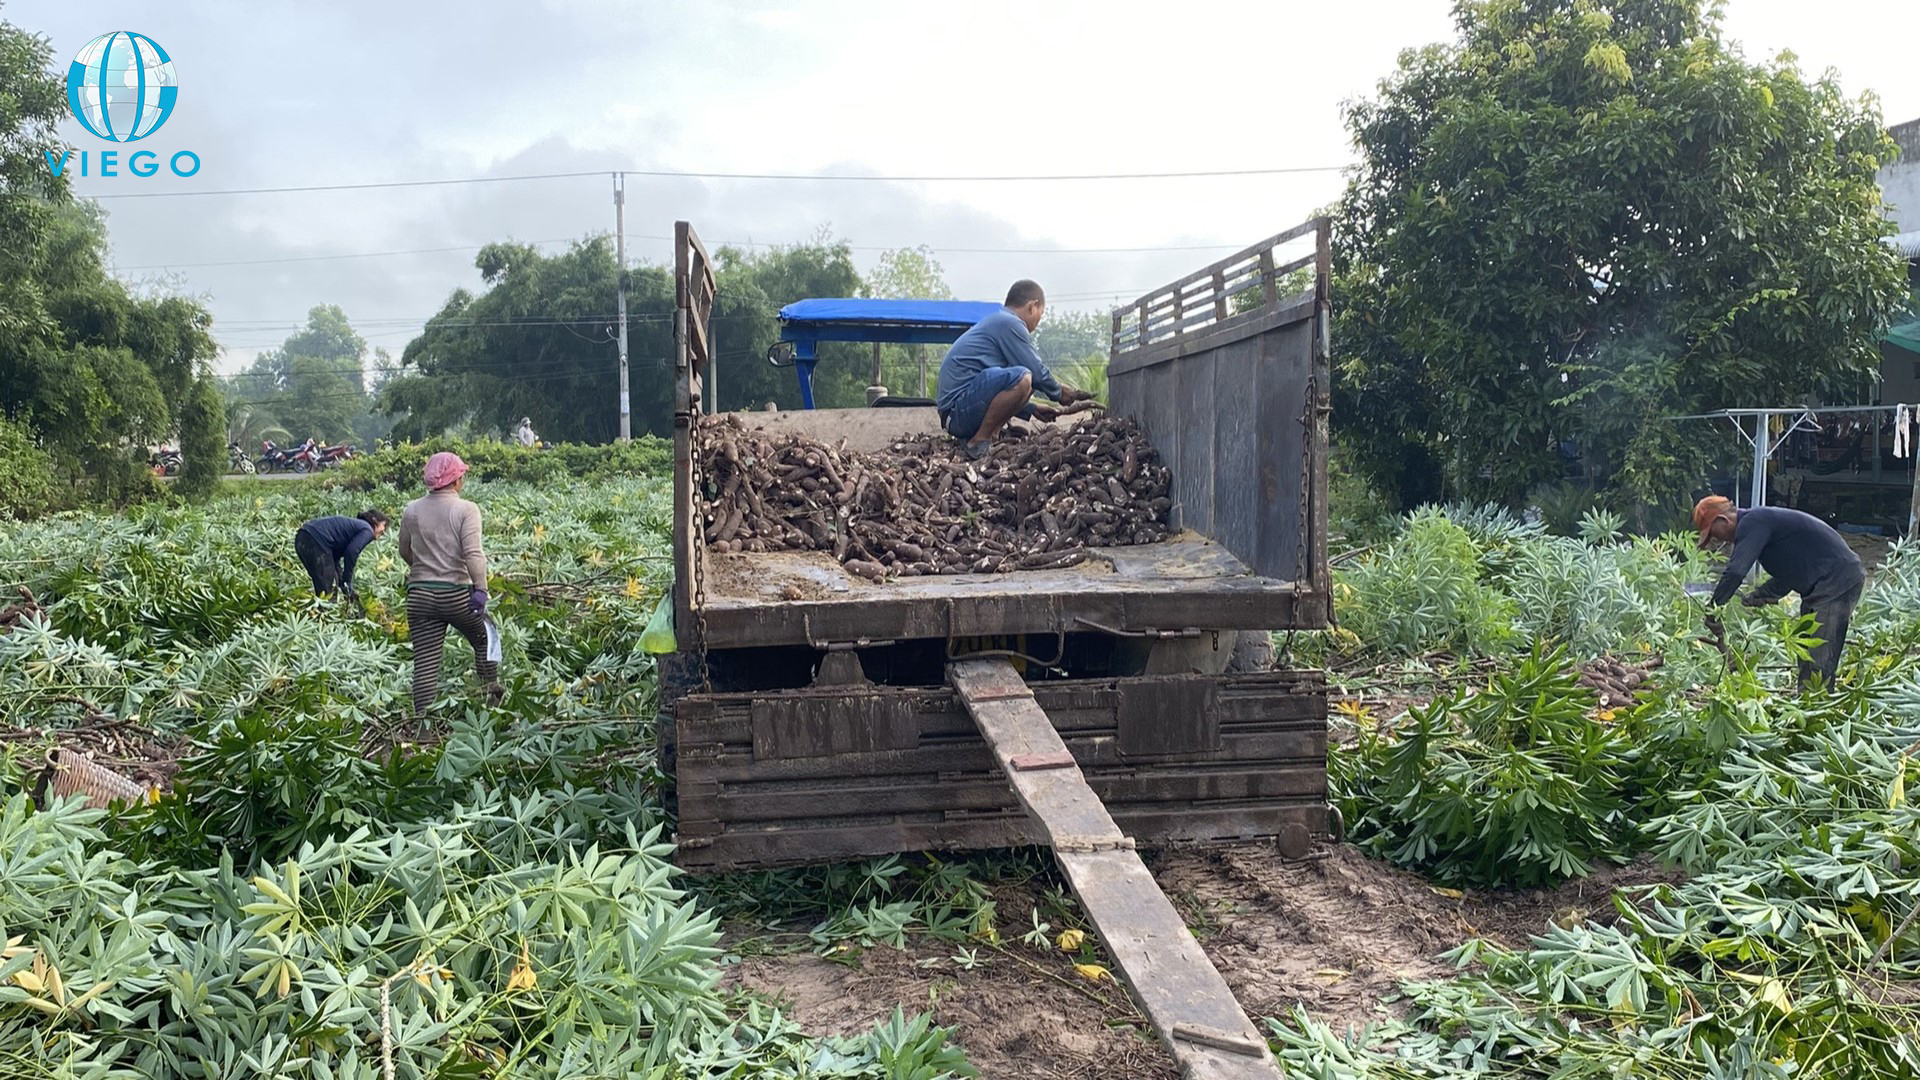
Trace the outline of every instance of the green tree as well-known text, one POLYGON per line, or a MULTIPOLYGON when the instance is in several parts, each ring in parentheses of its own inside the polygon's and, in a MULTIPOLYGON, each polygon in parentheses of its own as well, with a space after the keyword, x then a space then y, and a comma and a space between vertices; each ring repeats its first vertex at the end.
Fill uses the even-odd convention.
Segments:
POLYGON ((100 211, 71 201, 63 169, 56 178, 47 162, 68 160, 72 148, 58 140, 56 128, 64 113, 64 82, 50 71, 51 50, 45 40, 0 21, 0 416, 28 426, 65 481, 90 484, 95 494, 118 499, 152 487, 144 469, 148 444, 181 433, 182 408, 208 375, 207 365, 216 352, 209 315, 199 303, 179 296, 134 296, 105 270, 106 230, 100 211))
POLYGON ((1107 369, 1111 340, 1112 317, 1110 313, 1092 311, 1056 310, 1049 308, 1034 335, 1035 348, 1056 376, 1069 386, 1092 393, 1103 403, 1107 395, 1107 369))
POLYGON ((246 380, 234 378, 225 381, 224 387, 226 402, 227 438, 251 452, 256 451, 261 441, 269 439, 283 444, 291 440, 291 432, 278 422, 267 405, 247 400, 246 380))
MULTIPOLYGON (((846 240, 835 240, 824 226, 806 243, 774 246, 750 251, 726 245, 714 250, 716 281, 722 296, 739 289, 744 297, 756 292, 767 314, 763 327, 767 346, 777 339, 777 311, 786 305, 803 299, 862 296, 862 284, 846 240)), ((784 409, 800 408, 799 385, 791 369, 766 365, 764 344, 757 354, 747 353, 731 358, 721 373, 721 401, 728 408, 754 408, 771 401, 784 409)), ((849 343, 824 343, 819 347, 814 378, 815 403, 822 408, 862 406, 870 361, 870 347, 849 343)))
POLYGON ((367 420, 371 407, 363 365, 366 346, 338 305, 322 305, 311 308, 306 326, 288 337, 279 349, 263 351, 248 369, 230 380, 230 397, 247 406, 246 415, 286 430, 296 441, 312 436, 328 443, 352 439, 367 420))
POLYGON ((386 348, 375 348, 366 380, 368 406, 354 422, 353 435, 355 442, 364 449, 371 449, 376 442, 389 436, 393 428, 393 419, 373 408, 380 387, 398 372, 398 364, 386 348))
POLYGON ((872 272, 866 277, 863 287, 863 295, 880 298, 950 300, 955 297, 944 279, 944 269, 930 246, 921 245, 914 248, 893 249, 883 253, 872 272))
POLYGON ((1558 473, 1560 443, 1574 440, 1624 505, 1667 502, 1701 480, 1721 434, 1663 419, 1673 414, 1859 394, 1877 366, 1874 336, 1902 296, 1899 261, 1884 246, 1874 170, 1894 152, 1872 99, 1847 100, 1832 80, 1807 81, 1788 57, 1750 64, 1720 34, 1719 9, 1700 0, 1477 0, 1456 5, 1459 41, 1406 52, 1375 98, 1348 107, 1347 123, 1362 157, 1337 214, 1335 423, 1356 464, 1407 501, 1444 493, 1515 502, 1558 473))
POLYGON ((1055 309, 1049 306, 1034 336, 1034 346, 1048 366, 1080 364, 1097 357, 1103 364, 1109 351, 1111 338, 1111 314, 1101 312, 1055 309))
MULTIPOLYGON (((395 435, 416 440, 448 432, 506 432, 524 415, 548 438, 578 442, 609 442, 617 435, 617 355, 614 332, 618 273, 606 238, 593 238, 551 257, 524 243, 495 243, 483 248, 474 261, 485 291, 456 290, 425 328, 403 351, 399 373, 382 383, 378 408, 395 418, 395 435)), ((635 430, 663 430, 670 419, 666 370, 671 346, 671 282, 663 271, 642 269, 629 273, 630 353, 632 360, 632 406, 635 430)))
POLYGON ((202 498, 212 493, 227 465, 224 436, 226 406, 221 392, 213 378, 198 379, 188 392, 179 412, 180 448, 185 464, 177 488, 188 497, 202 498))
MULTIPOLYGON (((394 434, 411 439, 449 432, 505 433, 525 415, 543 435, 556 440, 605 443, 617 436, 616 268, 609 239, 595 236, 554 257, 519 244, 489 244, 475 261, 487 290, 478 294, 459 289, 403 354, 400 368, 379 390, 380 409, 395 418, 394 434)), ((628 271, 630 398, 635 433, 667 434, 671 430, 673 284, 665 269, 642 267, 628 271)), ((740 380, 758 375, 772 332, 772 315, 765 297, 748 282, 729 278, 721 283, 711 323, 723 405, 736 405, 744 391, 740 380)))
MULTIPOLYGON (((407 345, 397 369, 380 384, 378 410, 394 419, 394 435, 415 440, 445 433, 506 433, 525 415, 542 435, 559 441, 605 443, 617 436, 617 268, 608 237, 593 237, 556 256, 514 243, 488 245, 476 259, 483 291, 456 290, 422 334, 407 345)), ((822 232, 811 242, 750 252, 725 245, 713 251, 717 291, 711 324, 719 409, 755 408, 770 400, 785 408, 798 408, 798 390, 791 372, 768 365, 765 355, 777 336, 776 312, 785 304, 805 297, 854 295, 860 284, 847 247, 822 232)), ((627 270, 630 404, 635 432, 671 433, 674 284, 667 269, 642 266, 627 270)), ((857 404, 864 380, 851 364, 837 363, 838 349, 824 349, 816 388, 821 405, 857 404)))
MULTIPOLYGON (((944 279, 944 269, 928 245, 885 251, 861 287, 867 297, 900 299, 952 300, 954 295, 944 279)), ((934 392, 940 350, 921 344, 908 346, 892 345, 881 346, 881 367, 883 384, 902 383, 906 385, 892 387, 894 392, 930 395, 934 392)), ((871 352, 866 365, 871 378, 871 352)))
POLYGON ((0 332, 10 337, 44 335, 52 330, 39 279, 55 206, 68 198, 67 172, 55 178, 46 165, 46 155, 57 157, 71 149, 59 138, 56 129, 66 115, 66 94, 63 80, 49 73, 51 50, 45 39, 29 34, 9 23, 0 22, 0 159, 0 332))
POLYGON ((56 477, 54 460, 36 442, 32 433, 26 426, 0 418, 0 517, 29 518, 56 508, 62 499, 56 477))

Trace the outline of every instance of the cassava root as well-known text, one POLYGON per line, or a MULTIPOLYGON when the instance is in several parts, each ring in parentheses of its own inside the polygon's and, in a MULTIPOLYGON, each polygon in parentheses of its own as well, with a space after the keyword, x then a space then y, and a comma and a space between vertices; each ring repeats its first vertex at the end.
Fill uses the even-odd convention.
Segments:
POLYGON ((704 506, 699 517, 705 541, 718 552, 824 551, 858 577, 877 582, 895 577, 1066 568, 1086 560, 1088 547, 1155 543, 1168 537, 1171 476, 1135 423, 1124 418, 1090 417, 1070 427, 1046 427, 1021 440, 1002 442, 985 460, 968 460, 951 439, 922 437, 904 440, 878 453, 859 453, 795 435, 776 438, 748 429, 738 417, 724 415, 702 419, 696 432, 696 456, 702 468, 704 506))

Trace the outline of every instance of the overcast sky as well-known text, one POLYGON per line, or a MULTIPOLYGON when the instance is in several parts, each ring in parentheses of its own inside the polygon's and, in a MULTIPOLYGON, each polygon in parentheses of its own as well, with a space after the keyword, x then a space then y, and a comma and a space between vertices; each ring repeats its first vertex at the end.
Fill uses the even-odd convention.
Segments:
MULTIPOLYGON (((0 17, 50 38, 61 68, 87 40, 113 29, 148 34, 171 54, 181 90, 173 117, 138 149, 196 151, 204 165, 194 179, 75 179, 79 194, 335 184, 622 169, 889 176, 1125 173, 1341 166, 1350 159, 1338 106, 1373 89, 1400 50, 1450 37, 1450 4, 1438 0, 1188 3, 627 3, 593 0, 303 4, 39 0, 6 4, 0 17)), ((1036 183, 799 182, 629 177, 627 228, 630 261, 664 263, 673 220, 689 218, 707 241, 794 242, 825 226, 852 243, 864 271, 884 248, 931 244, 958 296, 997 299, 1012 278, 1036 277, 1060 306, 1097 306, 1132 297, 1310 215, 1340 190, 1336 171, 1250 177, 1036 183)), ((158 277, 211 303, 229 371, 281 340, 315 303, 339 303, 372 343, 398 351, 454 287, 476 285, 472 249, 498 238, 541 242, 546 250, 613 226, 609 178, 586 178, 408 188, 107 201, 116 266, 131 281, 158 277), (427 248, 461 250, 317 259, 427 248)), ((1912 0, 1730 0, 1726 28, 1754 59, 1791 47, 1811 73, 1834 67, 1848 92, 1878 92, 1890 123, 1920 117, 1920 7, 1912 0)), ((80 149, 112 148, 69 121, 67 136, 80 149)))

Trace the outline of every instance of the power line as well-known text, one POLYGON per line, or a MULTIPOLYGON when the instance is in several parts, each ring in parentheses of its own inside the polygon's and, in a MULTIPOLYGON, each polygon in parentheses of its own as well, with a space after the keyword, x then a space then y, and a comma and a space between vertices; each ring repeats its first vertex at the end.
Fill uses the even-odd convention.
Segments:
MULTIPOLYGON (((113 267, 116 272, 136 270, 163 269, 181 269, 228 266, 248 266, 287 263, 295 263, 456 252, 477 251, 487 244, 475 244, 444 247, 302 256, 294 256, 263 259, 210 261, 189 263, 176 262, 113 267)), ((564 242, 575 238, 562 238, 521 241, 507 240, 496 242, 535 245, 564 242)))
MULTIPOLYGON (((356 332, 369 327, 376 333, 389 331, 398 332, 432 322, 434 329, 507 326, 532 327, 609 323, 617 321, 617 311, 601 314, 561 315, 534 315, 488 319, 444 319, 438 314, 415 317, 354 318, 349 321, 356 332)), ((269 331, 285 327, 292 333, 303 332, 308 328, 303 315, 289 318, 231 319, 216 320, 216 326, 250 332, 269 331)), ((1149 290, 1144 288, 1123 288, 1096 291, 1049 293, 1048 300, 1062 300, 1119 296, 1138 297, 1149 290)), ((674 316, 669 312, 629 313, 629 321, 670 323, 674 316)), ((763 317, 757 314, 735 313, 710 315, 709 320, 714 322, 763 317)), ((779 305, 763 310, 764 317, 778 317, 779 305)))
MULTIPOLYGON (((116 272, 144 270, 174 270, 212 267, 245 266, 348 260, 352 259, 478 251, 492 242, 535 245, 566 242, 577 238, 566 238, 520 241, 506 240, 444 247, 239 260, 221 260, 185 263, 174 262, 113 267, 116 272)), ((1238 248, 1245 245, 1218 243, 1210 244, 1067 248, 975 247, 950 247, 927 245, 935 255, 974 254, 1067 255, 1218 251, 1238 248)), ((765 248, 793 247, 805 242, 722 240, 713 241, 714 246, 765 248)), ((851 251, 887 252, 913 249, 919 245, 850 245, 844 245, 851 251)), ((629 238, 639 240, 672 241, 668 235, 628 234, 629 238)))
POLYGON ((359 183, 177 191, 82 193, 77 197, 97 199, 175 198, 226 195, 275 194, 428 187, 478 183, 492 183, 599 177, 618 175, 646 177, 771 181, 867 182, 963 182, 972 183, 1113 181, 1218 178, 1338 172, 1348 167, 1331 165, 1219 170, 1193 170, 1129 173, 982 175, 856 175, 722 172, 667 170, 608 170, 359 183))
MULTIPOLYGON (((444 378, 475 375, 516 385, 553 382, 565 380, 586 380, 615 377, 616 373, 611 367, 606 370, 553 371, 522 374, 493 374, 481 369, 484 365, 467 365, 457 370, 440 372, 405 371, 396 373, 382 382, 381 386, 395 379, 408 378, 444 378)), ((302 395, 289 391, 278 392, 275 396, 254 398, 242 397, 233 404, 253 406, 266 406, 296 401, 303 402, 371 399, 380 392, 377 387, 363 392, 341 391, 302 395)), ((754 358, 755 354, 746 351, 716 353, 715 361, 736 361, 754 358)), ((663 361, 664 357, 642 358, 663 361)))

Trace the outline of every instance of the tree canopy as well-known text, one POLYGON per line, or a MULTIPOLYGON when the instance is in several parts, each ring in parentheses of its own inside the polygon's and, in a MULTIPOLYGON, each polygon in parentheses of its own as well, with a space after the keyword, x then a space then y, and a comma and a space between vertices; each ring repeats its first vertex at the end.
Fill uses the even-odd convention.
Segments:
MULTIPOLYGON (((483 291, 458 290, 403 353, 398 371, 378 392, 379 409, 395 418, 395 434, 416 439, 448 432, 506 431, 524 415, 547 437, 566 441, 608 442, 617 434, 616 262, 608 238, 594 236, 555 256, 510 242, 490 245, 475 259, 483 291)), ((862 286, 847 245, 823 233, 807 243, 753 250, 724 246, 714 250, 717 293, 712 319, 718 408, 754 408, 770 401, 782 408, 799 408, 798 386, 791 372, 767 364, 766 353, 777 337, 777 311, 787 303, 810 297, 858 295, 862 286)), ((673 282, 664 268, 643 266, 628 270, 630 399, 635 433, 668 434, 671 430, 673 282)), ((824 407, 860 405, 868 368, 867 352, 859 346, 837 343, 822 346, 815 384, 817 403, 824 407)))
POLYGON ((1358 465, 1407 503, 1449 495, 1516 501, 1561 472, 1561 444, 1573 443, 1623 504, 1671 503, 1699 486, 1723 434, 1664 418, 1712 409, 1859 396, 1878 365, 1874 336, 1905 296, 1900 263, 1886 247, 1874 171, 1894 153, 1873 99, 1847 99, 1831 79, 1808 80, 1789 55, 1755 64, 1721 36, 1718 8, 1696 0, 1477 0, 1456 5, 1459 41, 1406 52, 1374 98, 1349 106, 1346 120, 1361 157, 1337 214, 1335 425, 1358 465))
MULTIPOLYGON (((54 131, 64 113, 64 84, 49 71, 51 52, 45 40, 0 21, 0 210, 0 415, 29 429, 68 481, 88 481, 99 496, 122 498, 138 483, 148 444, 186 434, 182 423, 211 424, 216 437, 221 423, 195 391, 212 377, 208 365, 217 352, 208 311, 195 300, 173 295, 136 295, 107 271, 105 218, 95 207, 74 203, 63 178, 50 175, 42 156, 67 150, 54 131)), ((208 441, 195 430, 190 444, 202 452, 208 441)))
MULTIPOLYGON (((302 440, 311 436, 327 443, 354 441, 366 443, 385 433, 389 425, 372 414, 374 399, 369 390, 367 344, 353 328, 345 312, 335 304, 311 308, 305 326, 288 337, 279 348, 261 352, 246 370, 228 378, 230 437, 249 445, 261 438, 302 440)), ((384 361, 384 354, 376 354, 376 371, 384 361)))

